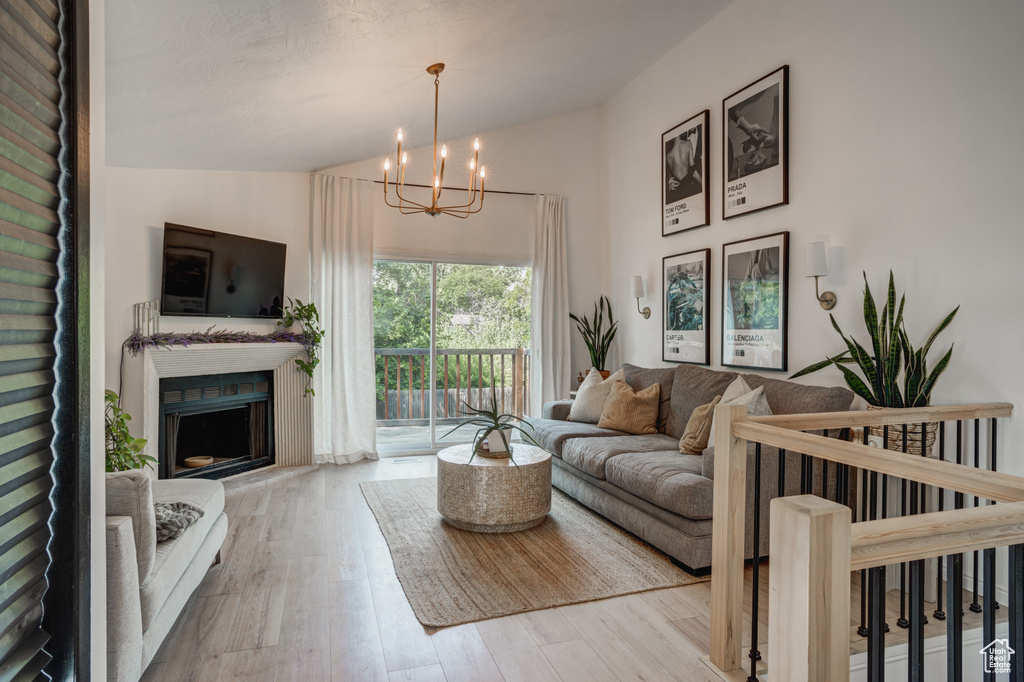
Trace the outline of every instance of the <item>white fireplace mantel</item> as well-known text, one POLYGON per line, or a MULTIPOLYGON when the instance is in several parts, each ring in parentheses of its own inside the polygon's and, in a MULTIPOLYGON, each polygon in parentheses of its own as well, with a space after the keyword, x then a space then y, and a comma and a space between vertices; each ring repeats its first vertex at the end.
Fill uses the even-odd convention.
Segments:
MULTIPOLYGON (((181 377, 254 371, 273 371, 275 462, 281 466, 298 466, 312 464, 312 397, 305 396, 306 376, 298 371, 293 360, 305 352, 301 344, 293 342, 263 343, 194 344, 186 347, 148 348, 137 356, 126 353, 122 383, 122 407, 134 417, 131 424, 133 436, 147 439, 144 453, 157 459, 160 421, 159 389, 161 378, 181 377)), ((155 470, 145 469, 155 476, 155 470)))

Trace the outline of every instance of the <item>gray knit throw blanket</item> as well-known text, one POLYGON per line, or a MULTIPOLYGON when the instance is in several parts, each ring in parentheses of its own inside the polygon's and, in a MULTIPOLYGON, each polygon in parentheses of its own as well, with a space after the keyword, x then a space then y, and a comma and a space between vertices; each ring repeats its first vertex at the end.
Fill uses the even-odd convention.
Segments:
POLYGON ((204 513, 202 509, 183 502, 173 502, 169 503, 154 503, 156 520, 157 542, 161 542, 179 537, 187 527, 196 522, 204 513))

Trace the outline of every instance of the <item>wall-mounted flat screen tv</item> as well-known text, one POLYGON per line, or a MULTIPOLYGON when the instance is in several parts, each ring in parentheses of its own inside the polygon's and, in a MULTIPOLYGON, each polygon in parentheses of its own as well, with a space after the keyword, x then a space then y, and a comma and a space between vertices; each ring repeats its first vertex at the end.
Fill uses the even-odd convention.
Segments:
POLYGON ((286 244, 168 223, 164 227, 161 308, 162 315, 261 318, 281 318, 284 287, 286 244))

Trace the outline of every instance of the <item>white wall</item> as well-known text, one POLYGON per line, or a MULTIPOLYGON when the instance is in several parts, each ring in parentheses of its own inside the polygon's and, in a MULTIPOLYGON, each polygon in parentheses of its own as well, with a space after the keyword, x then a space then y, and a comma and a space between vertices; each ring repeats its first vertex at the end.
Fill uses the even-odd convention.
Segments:
MULTIPOLYGON (((309 183, 308 174, 162 170, 107 167, 106 172, 106 354, 106 386, 117 390, 121 345, 133 329, 133 304, 160 298, 163 224, 169 222, 287 243, 285 295, 305 300, 308 295, 308 249, 309 183)), ((271 331, 275 324, 261 321, 220 318, 162 317, 160 330, 204 330, 215 323, 217 329, 271 331)))
MULTIPOLYGON (((480 134, 482 163, 487 169, 487 189, 565 195, 570 309, 577 312, 587 312, 601 293, 608 293, 607 264, 608 257, 601 182, 603 121, 600 108, 593 108, 480 134)), ((404 215, 381 204, 375 212, 375 252, 382 257, 432 258, 485 263, 526 264, 532 260, 535 197, 487 194, 483 211, 464 220, 448 216, 404 215)), ((473 137, 447 141, 450 152, 445 185, 458 187, 468 183, 468 165, 473 137)), ((383 160, 385 153, 395 154, 393 145, 381 150, 381 157, 321 171, 327 174, 376 180, 383 178, 383 160)), ((411 149, 406 182, 428 183, 430 177, 431 148, 411 149)), ((573 332, 572 357, 574 371, 589 369, 588 353, 577 333, 573 332)), ((447 197, 457 203, 465 191, 447 197)), ((409 187, 409 198, 417 199, 409 187)))
MULTIPOLYGON (((1024 101, 1020 71, 1024 63, 1024 4, 1017 2, 786 0, 737 0, 613 97, 605 107, 610 273, 609 287, 621 311, 629 307, 628 276, 643 273, 649 284, 650 321, 624 312, 618 344, 623 358, 644 365, 661 365, 661 257, 711 246, 713 261, 713 365, 720 365, 721 244, 787 229, 791 234, 789 365, 790 373, 842 347, 813 294, 813 280, 804 277, 803 253, 807 242, 823 240, 834 250, 833 274, 821 283, 839 295, 835 315, 842 328, 863 339, 861 270, 865 270, 876 296, 883 291, 890 267, 907 295, 906 326, 918 344, 955 305, 962 306, 956 321, 939 339, 956 343, 953 360, 934 394, 935 403, 1005 401, 1024 406, 1024 367, 1016 350, 1023 325, 1017 293, 1024 242, 1018 202, 1023 179, 1024 138, 1015 129, 1024 101), (721 219, 722 163, 722 98, 784 64, 790 64, 790 205, 725 221, 721 219), (706 107, 711 110, 711 226, 665 238, 659 236, 660 134, 706 107)), ((1014 416, 1002 432, 1006 443, 1024 442, 1022 420, 1014 416)), ((1024 458, 1015 452, 1002 458, 1006 469, 1024 475, 1024 458)), ((808 379, 813 383, 842 385, 836 372, 823 372, 808 379)))

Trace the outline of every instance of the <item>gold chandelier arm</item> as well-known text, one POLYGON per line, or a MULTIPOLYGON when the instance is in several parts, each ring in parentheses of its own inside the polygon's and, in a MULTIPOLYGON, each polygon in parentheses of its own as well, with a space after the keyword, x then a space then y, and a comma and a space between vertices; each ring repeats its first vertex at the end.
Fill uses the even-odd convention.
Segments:
POLYGON ((424 210, 431 208, 426 205, 420 203, 406 198, 402 196, 400 188, 396 188, 396 194, 399 200, 399 208, 403 204, 410 204, 424 210))

